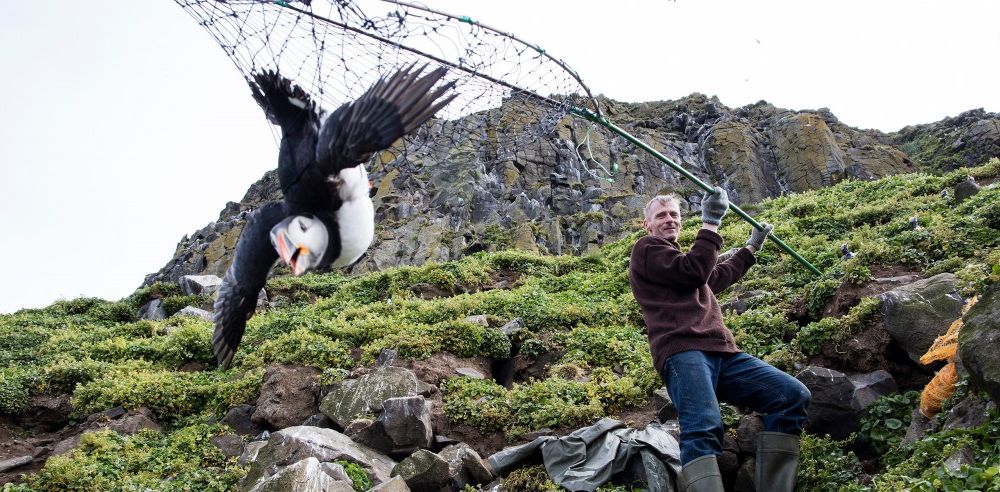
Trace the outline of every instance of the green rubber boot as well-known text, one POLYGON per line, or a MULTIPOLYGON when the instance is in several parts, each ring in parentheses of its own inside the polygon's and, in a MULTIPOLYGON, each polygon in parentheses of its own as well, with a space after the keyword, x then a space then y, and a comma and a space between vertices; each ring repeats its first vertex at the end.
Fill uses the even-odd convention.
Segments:
POLYGON ((759 432, 755 475, 757 491, 782 492, 791 492, 795 489, 799 459, 799 437, 794 435, 776 432, 759 432))
POLYGON ((707 455, 695 459, 683 466, 680 477, 680 488, 681 492, 724 492, 723 484, 721 474, 718 467, 716 455, 707 455))

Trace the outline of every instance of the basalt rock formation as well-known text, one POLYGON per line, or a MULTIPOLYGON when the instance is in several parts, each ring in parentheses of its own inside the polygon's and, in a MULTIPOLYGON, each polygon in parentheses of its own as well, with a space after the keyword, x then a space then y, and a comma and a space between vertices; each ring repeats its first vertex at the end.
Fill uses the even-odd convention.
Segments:
MULTIPOLYGON (((479 250, 511 247, 556 254, 586 252, 635 229, 642 206, 651 194, 668 191, 680 194, 692 210, 698 209, 702 191, 663 163, 633 145, 584 120, 567 116, 549 133, 505 159, 490 153, 489 139, 447 147, 425 148, 371 165, 378 226, 374 245, 350 271, 365 272, 393 266, 454 259, 479 250)), ((602 110, 607 117, 704 181, 726 187, 733 201, 744 206, 770 197, 822 187, 847 179, 873 179, 899 173, 942 170, 977 164, 1000 154, 1000 115, 975 109, 935 123, 908 126, 895 133, 855 129, 841 122, 827 109, 794 111, 776 107, 764 101, 734 109, 722 105, 717 98, 696 93, 676 101, 625 103, 601 99, 602 110)), ((250 188, 240 203, 228 202, 216 221, 182 239, 173 258, 158 272, 147 277, 144 286, 157 281, 174 281, 186 274, 224 274, 248 211, 281 196, 275 172, 268 172, 250 188)), ((500 119, 524 116, 526 101, 510 100, 497 113, 500 119)), ((436 132, 451 132, 460 122, 436 122, 436 132)))

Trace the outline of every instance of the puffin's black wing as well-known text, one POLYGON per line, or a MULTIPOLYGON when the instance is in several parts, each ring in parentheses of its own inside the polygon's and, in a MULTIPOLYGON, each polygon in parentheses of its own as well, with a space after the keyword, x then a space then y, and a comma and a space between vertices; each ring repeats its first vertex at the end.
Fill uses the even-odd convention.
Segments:
POLYGON ((282 131, 282 139, 279 152, 278 173, 282 191, 286 197, 299 195, 291 189, 301 180, 308 167, 314 162, 316 141, 319 129, 319 109, 306 91, 272 70, 254 74, 250 86, 254 98, 264 111, 269 121, 279 126, 282 131))
POLYGON ((326 119, 320 131, 316 152, 316 161, 325 175, 333 175, 341 170, 366 161, 372 153, 384 149, 401 137, 418 127, 455 98, 456 94, 439 100, 446 91, 455 85, 452 81, 432 91, 430 90, 447 72, 443 66, 420 78, 421 73, 427 65, 415 69, 412 65, 387 78, 380 79, 367 92, 354 102, 344 104, 326 119))
POLYGON ((244 333, 246 323, 255 311, 259 292, 264 287, 269 270, 279 256, 270 241, 269 233, 273 226, 282 220, 285 214, 281 203, 269 203, 252 214, 238 241, 234 259, 225 275, 214 304, 214 316, 215 328, 212 340, 213 349, 219 365, 223 368, 228 368, 244 333))

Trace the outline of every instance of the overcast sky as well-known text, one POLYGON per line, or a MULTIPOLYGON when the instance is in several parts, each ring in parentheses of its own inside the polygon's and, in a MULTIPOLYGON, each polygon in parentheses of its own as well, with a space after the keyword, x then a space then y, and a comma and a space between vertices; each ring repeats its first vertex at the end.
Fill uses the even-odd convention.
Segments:
MULTIPOLYGON (((84 295, 115 300, 127 295, 169 260, 179 239, 216 219, 226 202, 240 200, 250 184, 276 164, 277 140, 236 69, 203 29, 171 0, 98 0, 93 2, 65 1, 7 2, 0 20, 0 109, 0 215, 3 274, 0 284, 0 314, 84 295)), ((725 106, 736 107, 762 100, 794 110, 828 107, 844 124, 893 132, 906 125, 931 122, 977 107, 999 112, 1000 1, 810 1, 696 0, 604 1, 429 1, 428 6, 472 18, 538 44, 574 68, 595 93, 630 102, 676 99, 694 92, 717 95, 725 106)))

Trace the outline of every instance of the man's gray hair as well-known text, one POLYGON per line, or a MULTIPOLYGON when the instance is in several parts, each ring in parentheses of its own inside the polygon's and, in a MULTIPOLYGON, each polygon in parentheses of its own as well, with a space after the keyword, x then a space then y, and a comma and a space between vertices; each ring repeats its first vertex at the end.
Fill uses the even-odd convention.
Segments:
POLYGON ((655 203, 659 203, 665 206, 670 203, 677 204, 680 208, 681 201, 680 197, 675 194, 672 193, 668 194, 663 194, 655 196, 647 202, 644 208, 644 218, 648 218, 650 210, 654 202, 655 203))

